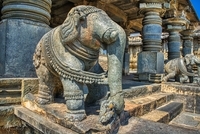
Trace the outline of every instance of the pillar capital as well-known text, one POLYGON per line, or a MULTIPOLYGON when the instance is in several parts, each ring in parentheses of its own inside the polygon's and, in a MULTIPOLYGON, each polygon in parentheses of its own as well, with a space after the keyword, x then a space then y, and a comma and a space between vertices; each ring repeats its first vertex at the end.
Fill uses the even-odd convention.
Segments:
MULTIPOLYGON (((179 13, 175 11, 174 10, 173 15, 164 15, 167 16, 173 16, 163 20, 163 25, 165 25, 167 31, 170 32, 179 32, 185 30, 186 30, 189 25, 190 21, 189 23, 189 19, 188 21, 184 12, 183 10, 181 13, 179 13)), ((166 14, 170 14, 168 13, 170 12, 166 13, 166 14)), ((170 13, 172 13, 171 11, 170 13)))
POLYGON ((140 11, 139 9, 139 14, 145 14, 149 12, 155 12, 160 14, 158 15, 162 15, 161 16, 165 13, 165 9, 163 7, 164 0, 140 0, 139 5, 140 11))
POLYGON ((192 37, 195 30, 195 26, 191 25, 188 25, 190 26, 185 30, 181 31, 181 33, 184 37, 182 38, 187 37, 192 37))

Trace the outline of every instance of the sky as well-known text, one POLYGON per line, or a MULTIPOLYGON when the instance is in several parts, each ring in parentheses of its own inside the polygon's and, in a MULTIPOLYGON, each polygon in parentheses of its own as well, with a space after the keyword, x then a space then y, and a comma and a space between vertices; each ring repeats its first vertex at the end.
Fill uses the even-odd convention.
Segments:
POLYGON ((190 0, 190 1, 192 5, 194 10, 195 10, 197 17, 198 15, 199 22, 200 20, 200 0, 190 0))

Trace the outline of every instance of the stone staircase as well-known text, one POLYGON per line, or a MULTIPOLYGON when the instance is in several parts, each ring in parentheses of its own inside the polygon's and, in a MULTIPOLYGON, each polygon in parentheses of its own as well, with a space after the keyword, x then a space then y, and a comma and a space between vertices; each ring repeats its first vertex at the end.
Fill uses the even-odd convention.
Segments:
MULTIPOLYGON (((152 133, 157 134, 175 134, 179 133, 184 134, 196 134, 200 133, 200 92, 200 88, 194 85, 182 85, 178 83, 174 83, 154 84, 137 82, 127 81, 123 81, 123 86, 125 101, 125 109, 127 124, 120 127, 118 133, 121 134, 127 133, 144 134, 152 133)), ((90 107, 85 109, 95 112, 89 114, 87 119, 80 123, 74 125, 76 129, 70 129, 62 126, 68 126, 69 124, 63 124, 62 119, 58 116, 55 121, 60 122, 61 126, 59 123, 52 122, 45 118, 46 116, 51 117, 51 113, 58 113, 55 111, 61 109, 56 107, 52 104, 50 107, 55 107, 53 111, 49 111, 50 113, 45 116, 39 116, 35 113, 29 110, 22 106, 18 106, 13 104, 19 104, 23 98, 27 93, 36 93, 38 88, 38 83, 37 79, 19 78, 15 79, 0 79, 0 99, 3 100, 0 109, 0 115, 6 115, 6 116, 0 118, 6 123, 2 123, 0 127, 7 123, 12 116, 14 122, 22 122, 18 120, 20 119, 26 122, 27 126, 32 126, 30 127, 26 127, 27 131, 34 128, 34 134, 36 130, 43 133, 48 132, 57 133, 59 128, 61 133, 65 133, 65 131, 69 133, 75 133, 90 132, 93 130, 97 131, 97 129, 94 122, 98 122, 99 107, 90 107), (17 103, 12 103, 11 103, 10 99, 19 99, 19 101, 13 101, 17 103), (4 111, 12 111, 7 116, 4 111), (12 105, 12 107, 6 106, 4 105, 12 105), (89 127, 93 128, 90 131, 89 127)), ((105 131, 108 128, 104 128, 105 131)), ((1 133, 1 127, 0 130, 1 133)))
POLYGON ((127 111, 128 112, 130 116, 138 117, 146 120, 150 120, 156 122, 164 123, 168 123, 173 119, 179 114, 182 112, 183 108, 183 104, 184 103, 180 102, 173 101, 174 97, 173 93, 167 93, 159 92, 161 93, 156 93, 149 95, 141 97, 130 99, 125 99, 125 111, 127 111))
MULTIPOLYGON (((158 86, 156 92, 148 92, 144 93, 140 96, 135 97, 133 96, 129 96, 129 97, 125 99, 125 111, 127 111, 128 112, 130 116, 129 123, 130 124, 131 119, 140 122, 146 123, 153 127, 153 126, 157 125, 158 126, 163 127, 162 129, 169 127, 172 131, 168 133, 177 133, 175 129, 178 131, 184 131, 181 133, 200 133, 200 110, 199 106, 200 100, 199 91, 200 93, 200 89, 199 87, 194 85, 195 84, 185 84, 185 85, 178 83, 163 83, 165 84, 160 84, 160 89, 158 86), (160 123, 162 123, 158 125, 156 122, 160 123), (178 130, 179 129, 177 128, 181 129, 183 130, 178 130)), ((127 127, 123 127, 119 130, 119 134, 120 133, 127 127)), ((141 129, 143 129, 149 131, 148 127, 146 128, 141 127, 141 129)), ((154 133, 159 133, 159 130, 154 130, 153 134, 154 133)), ((136 130, 131 130, 135 133, 138 133, 137 128, 136 130)), ((154 88, 155 90, 155 86, 151 88, 153 89, 154 88)), ((127 131, 123 131, 127 133, 129 132, 127 131)), ((164 131, 168 132, 168 130, 164 131)), ((131 126, 128 127, 132 128, 131 126)), ((145 86, 148 87, 148 85, 145 86)), ((144 87, 143 90, 145 89, 144 87)), ((166 132, 161 132, 164 133, 166 132)))

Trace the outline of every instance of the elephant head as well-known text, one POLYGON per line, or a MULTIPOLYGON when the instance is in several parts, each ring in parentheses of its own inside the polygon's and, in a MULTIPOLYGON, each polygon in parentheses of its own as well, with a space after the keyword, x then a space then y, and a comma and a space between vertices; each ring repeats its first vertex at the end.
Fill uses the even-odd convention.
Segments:
POLYGON ((200 64, 200 59, 199 59, 194 55, 190 54, 186 54, 188 55, 184 55, 186 56, 184 57, 186 65, 191 65, 200 64))
POLYGON ((188 76, 194 76, 194 73, 190 73, 192 72, 192 65, 199 65, 200 64, 200 60, 195 56, 191 54, 187 54, 183 59, 184 60, 179 60, 180 63, 179 66, 181 72, 188 76))

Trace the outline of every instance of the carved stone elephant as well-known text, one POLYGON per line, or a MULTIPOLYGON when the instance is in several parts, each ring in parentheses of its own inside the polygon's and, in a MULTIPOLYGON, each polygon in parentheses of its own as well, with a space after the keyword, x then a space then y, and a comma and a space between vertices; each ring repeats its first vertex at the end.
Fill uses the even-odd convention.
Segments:
MULTIPOLYGON (((55 95, 62 95, 65 99, 68 111, 66 117, 69 117, 70 121, 82 120, 86 117, 84 103, 83 85, 86 84, 88 88, 89 92, 86 98, 86 103, 92 103, 106 96, 108 87, 110 91, 110 96, 107 101, 107 104, 113 103, 113 108, 118 115, 123 111, 124 103, 122 92, 122 69, 123 57, 126 41, 126 36, 124 31, 120 26, 110 19, 104 11, 92 6, 82 6, 84 5, 72 8, 63 24, 53 29, 42 37, 36 48, 33 58, 36 71, 39 81, 39 88, 38 95, 35 101, 39 104, 43 105, 45 104, 52 103, 55 95), (107 50, 108 64, 108 73, 106 74, 98 63, 98 61, 100 46, 107 50)), ((101 114, 103 122, 109 121, 109 119, 103 120, 107 115, 101 114)))
POLYGON ((192 65, 197 64, 195 65, 199 65, 200 64, 200 60, 195 56, 191 54, 187 54, 186 56, 182 58, 178 58, 168 61, 165 65, 165 71, 167 74, 167 75, 163 77, 162 81, 166 82, 169 79, 174 77, 178 75, 180 76, 180 82, 182 83, 188 80, 188 76, 191 77, 193 77, 195 75, 192 71, 192 65))

